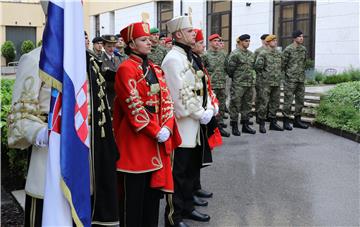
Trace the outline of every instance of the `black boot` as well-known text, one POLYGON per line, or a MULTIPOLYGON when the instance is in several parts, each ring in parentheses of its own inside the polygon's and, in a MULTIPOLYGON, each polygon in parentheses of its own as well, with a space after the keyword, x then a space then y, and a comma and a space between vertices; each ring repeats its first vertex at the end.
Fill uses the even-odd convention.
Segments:
POLYGON ((256 123, 259 124, 260 124, 260 117, 259 119, 257 112, 256 115, 256 123))
POLYGON ((256 130, 252 129, 249 125, 249 120, 245 120, 243 124, 242 125, 242 132, 244 133, 255 134, 256 132, 256 130))
POLYGON ((222 126, 220 124, 219 127, 218 126, 221 136, 224 137, 230 137, 230 133, 224 130, 222 126))
POLYGON ((237 121, 230 121, 230 125, 232 126, 232 134, 235 136, 240 136, 241 134, 238 128, 238 124, 237 121))
POLYGON ((283 120, 283 128, 286 130, 290 130, 288 131, 292 130, 292 126, 290 125, 290 121, 288 117, 284 117, 283 120))
POLYGON ((301 121, 301 116, 295 116, 294 123, 293 122, 293 127, 305 129, 307 129, 309 126, 301 121))
MULTIPOLYGON (((248 125, 252 125, 255 123, 249 120, 248 122, 247 120, 248 124, 247 122, 248 125)), ((240 124, 244 124, 246 121, 242 120, 241 119, 240 124)))
POLYGON ((260 133, 266 133, 265 125, 265 121, 260 119, 259 120, 259 129, 260 133))
POLYGON ((227 124, 224 123, 224 122, 220 122, 222 123, 219 123, 219 127, 226 128, 227 128, 227 124))
POLYGON ((282 128, 277 124, 277 120, 275 118, 271 118, 269 130, 281 131, 285 130, 282 128))

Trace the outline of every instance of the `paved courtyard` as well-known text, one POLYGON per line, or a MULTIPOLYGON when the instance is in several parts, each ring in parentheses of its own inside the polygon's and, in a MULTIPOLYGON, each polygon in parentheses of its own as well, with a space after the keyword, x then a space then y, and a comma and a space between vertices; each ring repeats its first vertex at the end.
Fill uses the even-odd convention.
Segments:
MULTIPOLYGON (((203 223, 186 220, 184 221, 192 226, 233 227, 244 226, 359 226, 359 163, 360 145, 352 141, 312 127, 308 130, 296 129, 290 132, 278 132, 270 131, 266 134, 247 135, 243 134, 239 137, 224 138, 224 145, 214 151, 214 165, 202 170, 202 182, 203 188, 214 192, 214 197, 209 200, 209 206, 205 208, 199 208, 200 211, 208 213, 211 217, 210 223, 203 223)), ((160 221, 163 226, 163 210, 161 210, 160 221)))

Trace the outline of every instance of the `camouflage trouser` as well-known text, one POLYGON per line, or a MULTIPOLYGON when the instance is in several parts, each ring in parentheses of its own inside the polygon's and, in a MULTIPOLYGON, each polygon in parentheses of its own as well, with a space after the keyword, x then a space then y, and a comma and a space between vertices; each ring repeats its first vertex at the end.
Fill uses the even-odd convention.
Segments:
POLYGON ((295 95, 295 109, 294 116, 301 116, 303 106, 304 106, 305 86, 303 82, 292 82, 286 81, 284 84, 284 100, 283 115, 286 117, 290 117, 291 113, 291 106, 295 95))
POLYGON ((233 121, 238 121, 238 116, 240 112, 241 114, 241 120, 249 120, 252 106, 253 88, 253 86, 231 86, 231 97, 229 109, 230 113, 230 120, 233 121))
POLYGON ((267 117, 267 112, 269 109, 269 118, 276 118, 276 114, 279 108, 280 102, 280 86, 275 86, 263 85, 260 91, 259 92, 260 100, 259 104, 258 115, 259 119, 265 120, 267 117))
POLYGON ((262 102, 260 94, 261 91, 260 91, 262 88, 262 83, 260 81, 256 81, 255 90, 256 90, 255 97, 255 112, 258 113, 260 103, 262 102))
POLYGON ((219 122, 223 122, 224 117, 226 108, 226 93, 225 88, 214 88, 213 91, 215 94, 219 102, 219 117, 217 118, 219 122))

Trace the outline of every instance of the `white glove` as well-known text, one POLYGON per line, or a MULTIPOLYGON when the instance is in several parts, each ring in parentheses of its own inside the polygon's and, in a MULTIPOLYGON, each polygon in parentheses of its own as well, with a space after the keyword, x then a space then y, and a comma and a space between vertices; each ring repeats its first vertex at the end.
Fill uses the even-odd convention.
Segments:
POLYGON ((48 128, 46 127, 44 127, 40 130, 39 131, 36 136, 35 145, 42 147, 44 147, 48 146, 48 128))
POLYGON ((206 110, 203 114, 200 119, 200 123, 205 125, 209 123, 212 117, 214 112, 212 111, 214 110, 206 110))
POLYGON ((168 140, 170 136, 170 131, 165 127, 163 127, 158 134, 157 137, 159 143, 162 143, 168 140))
POLYGON ((214 116, 216 116, 219 112, 219 106, 216 104, 214 104, 214 116))

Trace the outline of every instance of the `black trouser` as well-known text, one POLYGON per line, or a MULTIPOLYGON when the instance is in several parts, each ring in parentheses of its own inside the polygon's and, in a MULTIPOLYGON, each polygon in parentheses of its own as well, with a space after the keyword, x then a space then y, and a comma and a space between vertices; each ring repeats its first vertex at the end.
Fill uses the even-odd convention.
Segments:
POLYGON ((201 185, 200 172, 201 168, 199 166, 199 168, 195 173, 194 186, 193 191, 194 189, 194 192, 202 188, 201 185))
POLYGON ((166 223, 167 222, 171 224, 176 224, 181 221, 183 216, 190 213, 194 210, 193 200, 192 199, 194 188, 194 183, 196 179, 198 179, 201 163, 200 154, 200 150, 198 146, 194 148, 179 148, 175 149, 173 165, 174 191, 174 195, 167 195, 167 204, 165 212, 166 223))
POLYGON ((39 199, 28 195, 26 193, 25 204, 25 221, 24 226, 27 227, 41 227, 42 225, 42 221, 43 203, 43 199, 39 199))
POLYGON ((126 173, 122 173, 124 176, 124 199, 120 201, 120 206, 123 211, 120 215, 121 215, 121 221, 120 225, 126 227, 158 227, 159 209, 160 198, 163 196, 162 191, 150 188, 150 181, 151 173, 144 173, 136 174, 126 173))

